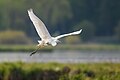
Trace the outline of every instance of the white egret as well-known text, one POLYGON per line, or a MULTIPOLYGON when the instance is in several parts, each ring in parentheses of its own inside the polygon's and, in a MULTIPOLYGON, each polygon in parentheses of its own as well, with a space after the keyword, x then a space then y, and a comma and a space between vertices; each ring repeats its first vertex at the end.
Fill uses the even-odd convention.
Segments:
POLYGON ((28 12, 28 14, 30 18, 33 23, 38 34, 41 39, 42 40, 38 40, 39 45, 38 43, 38 49, 33 52, 32 51, 31 55, 35 53, 36 53, 39 48, 43 46, 47 46, 49 44, 53 46, 56 46, 59 41, 59 39, 67 36, 72 35, 80 34, 82 30, 81 28, 79 31, 76 31, 71 33, 60 35, 56 37, 52 37, 48 31, 44 23, 34 14, 32 9, 29 9, 28 12))

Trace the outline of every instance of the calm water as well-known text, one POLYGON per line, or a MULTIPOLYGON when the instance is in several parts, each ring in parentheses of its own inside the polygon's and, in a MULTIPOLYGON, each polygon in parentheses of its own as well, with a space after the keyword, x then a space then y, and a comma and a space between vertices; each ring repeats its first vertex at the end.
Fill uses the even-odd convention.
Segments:
POLYGON ((0 52, 0 62, 12 62, 16 61, 31 62, 57 62, 68 63, 66 62, 73 63, 77 63, 82 62, 80 63, 93 62, 120 62, 120 51, 69 51, 71 50, 67 51, 61 51, 57 50, 55 51, 48 53, 50 52, 39 52, 36 54, 32 56, 29 56, 30 53, 16 52, 17 53, 13 52, 0 52))

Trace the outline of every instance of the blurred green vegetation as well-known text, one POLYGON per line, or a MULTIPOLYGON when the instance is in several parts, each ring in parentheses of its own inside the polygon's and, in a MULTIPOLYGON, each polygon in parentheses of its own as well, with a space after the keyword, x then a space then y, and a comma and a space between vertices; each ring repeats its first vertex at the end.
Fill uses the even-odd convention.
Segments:
POLYGON ((6 45, 10 44, 8 45, 13 44, 28 44, 32 43, 32 40, 31 39, 27 37, 25 33, 21 31, 12 31, 14 30, 10 31, 12 30, 9 30, 5 31, 1 31, 0 34, 0 44, 8 44, 6 45))
MULTIPOLYGON (((42 47, 38 50, 41 51, 50 52, 54 50, 73 50, 88 51, 120 51, 120 45, 108 44, 110 45, 102 44, 80 44, 80 45, 75 43, 73 44, 66 44, 62 45, 64 44, 60 45, 59 45, 55 47, 50 46, 44 47, 42 47)), ((9 51, 13 52, 11 51, 16 52, 20 52, 18 51, 23 52, 29 51, 27 52, 32 51, 38 48, 37 47, 36 45, 0 45, 0 51, 5 52, 5 51, 9 52, 7 51, 11 52, 9 51)))
POLYGON ((120 41, 120 20, 115 30, 116 34, 115 32, 116 35, 116 38, 120 41))
POLYGON ((75 64, 69 64, 53 63, 28 63, 18 62, 10 63, 4 62, 6 63, 0 63, 0 80, 119 80, 120 78, 120 67, 119 69, 120 65, 119 63, 97 63, 81 64, 83 63, 75 64))
MULTIPOLYGON (((62 33, 67 33, 76 30, 80 30, 78 29, 83 28, 83 31, 80 38, 83 42, 86 41, 91 41, 95 39, 97 43, 97 38, 100 37, 103 41, 104 42, 104 38, 102 38, 99 36, 108 37, 110 38, 105 40, 107 40, 107 41, 111 40, 111 43, 118 43, 120 42, 119 31, 120 11, 119 9, 120 5, 120 0, 77 0, 0 0, 0 31, 7 30, 18 30, 22 31, 28 36, 33 39, 33 40, 38 39, 35 29, 28 16, 27 11, 29 8, 33 8, 33 9, 35 13, 46 25, 51 34, 57 33, 64 34, 62 33)), ((98 42, 99 44, 99 39, 98 42)))
MULTIPOLYGON (((37 46, 33 45, 0 45, 0 51, 5 52, 24 52, 29 51, 27 52, 32 51, 37 49, 37 46)), ((49 51, 47 52, 53 51, 53 48, 49 46, 47 47, 42 47, 38 50, 41 51, 47 51, 45 52, 49 51)))
POLYGON ((89 41, 95 37, 95 26, 92 22, 85 20, 81 22, 75 27, 79 27, 78 26, 83 29, 83 31, 81 35, 81 39, 84 41, 89 41))
POLYGON ((77 44, 81 42, 80 37, 78 36, 67 36, 69 37, 65 37, 64 40, 66 44, 77 44))

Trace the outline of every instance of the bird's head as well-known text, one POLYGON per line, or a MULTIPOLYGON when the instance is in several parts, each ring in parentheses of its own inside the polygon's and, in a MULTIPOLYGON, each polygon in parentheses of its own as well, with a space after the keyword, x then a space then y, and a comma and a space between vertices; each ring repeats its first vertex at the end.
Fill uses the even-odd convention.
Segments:
POLYGON ((57 44, 57 42, 53 41, 51 43, 52 46, 56 46, 57 44))

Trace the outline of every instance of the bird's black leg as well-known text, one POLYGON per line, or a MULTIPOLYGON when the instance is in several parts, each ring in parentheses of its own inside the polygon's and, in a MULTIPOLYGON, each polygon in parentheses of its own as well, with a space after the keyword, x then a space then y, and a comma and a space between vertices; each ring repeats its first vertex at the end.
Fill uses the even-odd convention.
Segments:
POLYGON ((40 46, 38 46, 38 48, 29 55, 31 56, 37 52, 39 50, 40 46))

